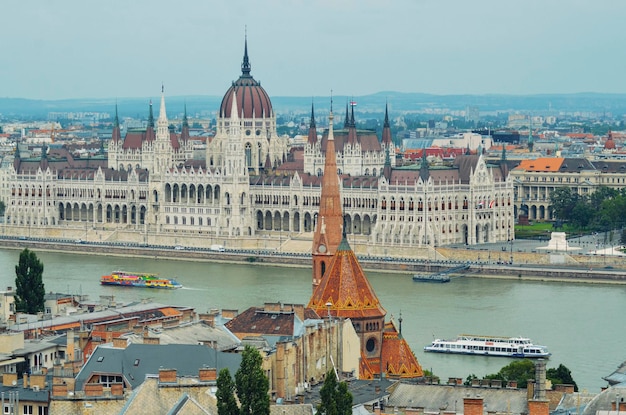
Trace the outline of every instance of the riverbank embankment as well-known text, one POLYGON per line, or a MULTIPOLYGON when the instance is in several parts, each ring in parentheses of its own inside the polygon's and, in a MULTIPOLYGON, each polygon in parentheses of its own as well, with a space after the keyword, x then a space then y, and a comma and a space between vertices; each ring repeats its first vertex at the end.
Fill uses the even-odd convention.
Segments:
MULTIPOLYGON (((495 264, 473 261, 438 259, 434 261, 410 258, 360 256, 359 261, 365 271, 400 274, 435 273, 447 270, 461 263, 468 264, 468 269, 459 274, 468 277, 499 278, 563 282, 626 284, 626 270, 610 267, 595 269, 589 267, 541 264, 495 264)), ((33 250, 77 254, 128 257, 137 257, 172 260, 254 264, 259 265, 311 268, 311 254, 266 251, 227 251, 223 252, 193 249, 174 249, 154 247, 141 247, 122 245, 89 244, 81 241, 63 243, 32 240, 0 239, 0 247, 20 250, 26 248, 33 250)), ((452 256, 463 258, 461 249, 452 256)), ((450 248, 445 248, 446 254, 450 255, 452 252, 450 248)))

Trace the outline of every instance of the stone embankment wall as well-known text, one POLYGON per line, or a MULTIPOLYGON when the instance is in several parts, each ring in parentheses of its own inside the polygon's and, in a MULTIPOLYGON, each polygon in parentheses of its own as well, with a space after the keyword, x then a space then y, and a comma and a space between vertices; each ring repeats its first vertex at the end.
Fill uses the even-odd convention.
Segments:
MULTIPOLYGON (((433 260, 397 256, 384 258, 368 255, 360 255, 360 263, 365 270, 408 275, 415 273, 435 273, 447 270, 460 262, 467 262, 471 267, 461 275, 478 277, 529 279, 553 281, 570 281, 608 283, 626 283, 626 271, 618 269, 617 265, 624 267, 624 263, 616 264, 615 268, 599 266, 582 266, 572 257, 564 264, 556 266, 550 262, 550 254, 514 253, 514 265, 478 262, 477 251, 445 248, 437 248, 432 255, 433 260)), ((21 249, 25 248, 68 253, 95 255, 109 255, 113 256, 167 258, 173 260, 222 262, 311 268, 311 256, 276 252, 259 251, 251 253, 222 252, 188 249, 181 250, 144 247, 97 245, 82 243, 53 243, 30 240, 0 239, 0 246, 13 249, 21 249)), ((485 251, 480 251, 480 261, 485 261, 485 251)), ((496 261, 497 252, 493 252, 492 262, 496 261)))

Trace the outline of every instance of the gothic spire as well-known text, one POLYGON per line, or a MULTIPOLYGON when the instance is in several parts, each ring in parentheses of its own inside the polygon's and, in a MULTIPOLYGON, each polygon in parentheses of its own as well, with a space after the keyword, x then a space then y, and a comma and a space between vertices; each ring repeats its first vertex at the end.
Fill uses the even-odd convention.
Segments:
POLYGON ((247 46, 247 30, 246 28, 245 40, 244 51, 244 55, 242 65, 241 67, 242 71, 242 76, 245 77, 250 77, 251 67, 249 60, 247 46))
POLYGON ((307 142, 312 145, 317 142, 317 131, 316 127, 314 109, 313 103, 312 101, 311 112, 311 116, 308 135, 307 142))
POLYGON ((314 105, 312 101, 311 110, 310 127, 311 128, 316 128, 315 120, 314 109, 314 105))
POLYGON ((349 114, 349 103, 347 100, 346 105, 346 110, 344 122, 344 129, 347 129, 349 126, 350 121, 349 114))
POLYGON ((382 135, 382 142, 388 146, 390 146, 392 143, 390 127, 388 115, 388 106, 386 103, 385 112, 385 116, 382 135))
POLYGON ((388 103, 386 103, 385 107, 385 111, 384 126, 382 126, 388 128, 390 127, 388 113, 388 103))
POLYGON ((112 141, 117 142, 121 141, 121 136, 119 120, 118 113, 118 106, 116 102, 115 109, 115 115, 114 122, 111 139, 112 141))
POLYGON ((186 103, 185 102, 184 106, 183 127, 189 127, 188 119, 187 115, 187 111, 186 103))

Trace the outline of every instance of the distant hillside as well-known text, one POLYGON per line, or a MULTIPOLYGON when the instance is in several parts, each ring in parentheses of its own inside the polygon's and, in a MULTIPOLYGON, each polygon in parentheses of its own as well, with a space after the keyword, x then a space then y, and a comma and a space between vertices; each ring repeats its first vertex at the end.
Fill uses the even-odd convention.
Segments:
MULTIPOLYGON (((497 111, 512 111, 545 113, 550 110, 555 113, 578 111, 582 112, 611 113, 618 116, 626 113, 626 94, 607 94, 589 93, 567 94, 521 95, 438 95, 415 93, 404 93, 389 91, 359 97, 333 96, 334 111, 339 114, 343 114, 347 101, 352 100, 357 102, 356 112, 383 112, 386 101, 393 113, 420 110, 427 108, 448 108, 452 110, 461 110, 471 106, 477 106, 481 113, 497 111)), ((0 113, 5 119, 20 118, 45 119, 49 112, 107 112, 114 113, 116 102, 121 117, 128 116, 138 118, 147 118, 149 101, 153 100, 155 115, 158 115, 159 96, 140 98, 75 99, 67 100, 34 100, 15 98, 0 98, 0 113)), ((219 109, 222 97, 214 96, 176 96, 167 98, 168 117, 175 118, 183 113, 185 105, 190 116, 214 117, 219 109)), ((285 97, 277 96, 271 98, 276 113, 299 112, 309 112, 311 105, 311 97, 285 97)), ((330 97, 315 97, 313 101, 318 112, 323 113, 330 107, 330 97)))

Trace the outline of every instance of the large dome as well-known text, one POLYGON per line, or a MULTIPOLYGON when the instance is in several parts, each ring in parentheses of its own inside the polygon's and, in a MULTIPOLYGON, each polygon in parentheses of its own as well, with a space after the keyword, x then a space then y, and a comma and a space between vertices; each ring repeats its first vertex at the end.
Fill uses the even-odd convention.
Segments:
POLYGON ((242 74, 237 81, 233 83, 224 96, 220 108, 220 117, 231 118, 232 101, 234 96, 236 96, 237 107, 239 116, 245 118, 256 118, 269 117, 273 115, 272 105, 269 96, 257 81, 250 75, 251 67, 248 59, 247 46, 247 41, 246 39, 242 69, 242 74))

